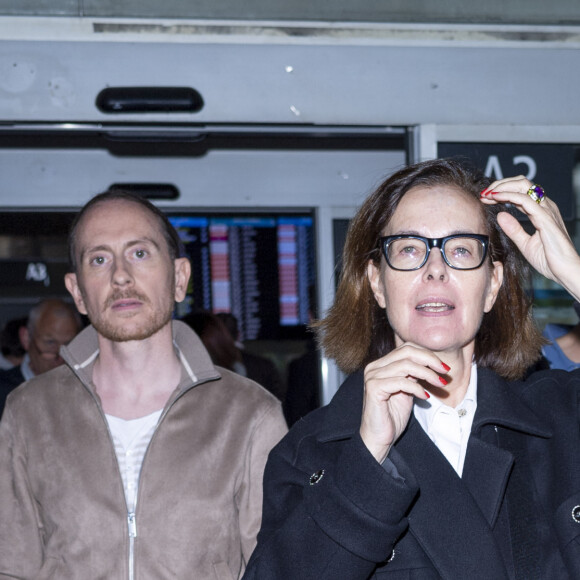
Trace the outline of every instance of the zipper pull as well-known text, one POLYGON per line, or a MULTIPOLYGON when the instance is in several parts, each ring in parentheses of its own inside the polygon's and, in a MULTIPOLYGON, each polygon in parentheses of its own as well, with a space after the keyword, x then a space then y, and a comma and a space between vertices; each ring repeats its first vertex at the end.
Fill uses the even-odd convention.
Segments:
POLYGON ((135 514, 134 512, 129 512, 128 515, 128 523, 129 537, 133 538, 137 537, 136 519, 135 514))

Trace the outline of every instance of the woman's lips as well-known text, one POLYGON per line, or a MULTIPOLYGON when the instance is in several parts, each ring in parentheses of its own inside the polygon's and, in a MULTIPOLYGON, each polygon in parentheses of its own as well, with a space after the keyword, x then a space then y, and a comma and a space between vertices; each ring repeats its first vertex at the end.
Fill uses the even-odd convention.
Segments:
POLYGON ((415 307, 417 311, 428 313, 438 313, 450 311, 455 309, 454 305, 450 304, 450 303, 437 300, 429 300, 431 301, 426 301, 419 304, 415 307))

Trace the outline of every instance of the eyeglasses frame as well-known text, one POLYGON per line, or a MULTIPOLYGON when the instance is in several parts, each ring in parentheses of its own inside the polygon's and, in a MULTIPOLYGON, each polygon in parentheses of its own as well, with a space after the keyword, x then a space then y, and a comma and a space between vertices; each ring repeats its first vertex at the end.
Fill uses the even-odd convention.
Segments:
POLYGON ((383 236, 379 238, 379 246, 384 256, 388 266, 393 270, 406 272, 420 270, 427 262, 432 248, 439 248, 442 256, 445 262, 450 268, 461 271, 465 271, 474 270, 480 268, 484 263, 488 253, 489 239, 488 235, 468 233, 459 233, 439 238, 429 238, 421 236, 409 234, 403 234, 388 236, 383 236), (478 266, 469 268, 459 268, 451 264, 448 260, 444 250, 444 245, 448 240, 461 237, 466 237, 478 240, 483 244, 483 254, 481 262, 478 266), (409 269, 403 269, 392 266, 388 257, 388 248, 389 244, 396 240, 405 238, 422 240, 428 248, 423 261, 419 266, 409 269))

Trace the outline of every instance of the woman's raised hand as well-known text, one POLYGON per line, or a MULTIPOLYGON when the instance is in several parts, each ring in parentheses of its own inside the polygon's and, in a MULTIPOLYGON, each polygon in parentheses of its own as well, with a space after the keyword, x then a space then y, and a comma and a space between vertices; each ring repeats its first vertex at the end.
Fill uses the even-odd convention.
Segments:
POLYGON ((406 427, 413 407, 413 398, 428 399, 429 395, 421 383, 441 387, 448 383, 442 376, 450 370, 433 352, 409 343, 405 343, 381 358, 367 365, 364 372, 364 398, 360 434, 363 441, 371 453, 380 463, 384 461, 391 447, 401 435, 406 427))
POLYGON ((482 202, 488 204, 496 204, 509 203, 528 216, 536 231, 531 235, 526 232, 517 219, 507 212, 503 212, 498 215, 498 223, 503 230, 513 241, 528 261, 539 273, 565 287, 576 299, 580 301, 580 257, 574 246, 566 229, 557 205, 549 197, 547 193, 538 204, 527 192, 534 184, 521 175, 496 181, 480 194, 482 202))

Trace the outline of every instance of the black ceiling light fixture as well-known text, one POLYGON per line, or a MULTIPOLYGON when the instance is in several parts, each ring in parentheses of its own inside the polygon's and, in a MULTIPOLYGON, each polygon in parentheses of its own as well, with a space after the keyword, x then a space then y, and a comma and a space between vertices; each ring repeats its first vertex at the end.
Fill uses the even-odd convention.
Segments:
POLYGON ((124 113, 196 113, 200 111, 204 104, 201 94, 193 88, 187 87, 109 87, 100 92, 96 100, 96 106, 102 112, 107 114, 124 113))

